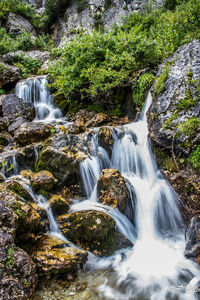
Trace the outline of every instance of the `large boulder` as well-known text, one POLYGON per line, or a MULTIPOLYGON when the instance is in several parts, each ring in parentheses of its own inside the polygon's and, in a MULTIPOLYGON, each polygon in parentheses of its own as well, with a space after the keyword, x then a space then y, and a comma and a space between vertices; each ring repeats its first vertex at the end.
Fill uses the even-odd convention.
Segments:
POLYGON ((113 145, 114 143, 113 132, 112 127, 101 127, 98 132, 98 139, 99 145, 105 149, 111 157, 113 145))
POLYGON ((35 123, 25 123, 21 125, 20 126, 15 132, 15 133, 14 137, 16 142, 21 146, 32 144, 32 143, 42 141, 48 138, 51 134, 53 127, 50 125, 41 122, 37 122, 35 123))
POLYGON ((188 155, 200 142, 200 69, 200 40, 195 40, 187 44, 186 44, 177 50, 172 57, 168 59, 160 66, 156 80, 152 90, 153 102, 148 114, 150 135, 153 142, 163 147, 166 147, 184 155, 188 155))
POLYGON ((44 170, 37 173, 33 173, 31 177, 31 184, 33 188, 36 192, 42 189, 48 192, 52 190, 56 181, 54 177, 49 171, 44 170))
POLYGON ((104 204, 104 205, 108 205, 114 208, 118 208, 122 213, 125 211, 128 204, 129 197, 129 193, 127 188, 126 185, 124 177, 122 176, 118 170, 114 169, 103 169, 97 183, 97 185, 98 201, 104 204))
POLYGON ((84 136, 80 135, 79 136, 73 135, 60 133, 51 137, 46 141, 42 150, 40 153, 38 162, 37 167, 37 171, 45 169, 49 171, 53 174, 55 178, 59 180, 59 184, 63 184, 68 182, 73 183, 77 183, 77 179, 80 175, 79 163, 88 157, 87 153, 84 149, 84 136))
POLYGON ((123 246, 121 247, 127 246, 132 244, 123 237, 116 231, 115 226, 115 221, 108 215, 102 212, 90 210, 88 211, 84 211, 74 212, 69 214, 63 215, 58 217, 58 221, 59 227, 64 235, 70 240, 77 244, 83 248, 92 252, 98 255, 110 255, 122 245, 118 244, 122 242, 123 246))
POLYGON ((29 102, 25 102, 15 94, 11 94, 2 99, 2 112, 4 117, 8 117, 10 120, 15 121, 15 119, 21 116, 22 116, 28 121, 32 121, 35 117, 35 110, 34 106, 30 103, 29 102))
POLYGON ((87 259, 87 252, 75 248, 69 247, 69 244, 60 239, 44 234, 37 243, 31 245, 30 249, 27 249, 31 256, 33 260, 36 264, 38 273, 42 276, 52 276, 59 275, 66 279, 71 278, 71 279, 76 277, 79 269, 83 267, 87 259))
POLYGON ((190 223, 188 227, 186 232, 187 236, 187 242, 185 250, 185 257, 193 259, 200 264, 200 213, 198 214, 197 214, 192 218, 190 223))
POLYGON ((13 84, 20 80, 22 77, 20 68, 6 64, 0 62, 1 66, 0 79, 0 88, 8 84, 13 84))
POLYGON ((26 300, 32 297, 37 281, 36 269, 34 263, 25 251, 15 246, 15 235, 17 226, 18 216, 4 201, 0 200, 0 298, 3 300, 15 300, 22 299, 26 300))
POLYGON ((8 16, 7 23, 7 25, 8 33, 14 35, 18 35, 24 32, 24 31, 34 34, 32 35, 36 35, 36 32, 32 24, 24 18, 22 16, 14 14, 15 13, 10 12, 8 16))
POLYGON ((48 60, 49 60, 50 56, 48 51, 43 51, 35 50, 27 51, 17 50, 19 51, 8 53, 3 55, 3 58, 4 62, 9 63, 7 64, 12 64, 18 61, 18 57, 22 57, 22 56, 26 58, 29 57, 36 60, 44 62, 48 60))

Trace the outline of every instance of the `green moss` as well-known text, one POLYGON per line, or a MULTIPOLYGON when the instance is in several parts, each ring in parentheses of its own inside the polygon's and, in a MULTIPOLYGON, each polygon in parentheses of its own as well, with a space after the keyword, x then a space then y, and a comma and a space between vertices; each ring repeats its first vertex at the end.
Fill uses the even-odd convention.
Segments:
POLYGON ((196 169, 199 174, 200 172, 200 145, 198 145, 195 150, 191 153, 189 157, 189 161, 192 165, 194 169, 196 169))
POLYGON ((173 61, 168 61, 163 68, 162 72, 161 73, 156 79, 155 83, 154 88, 153 96, 156 97, 156 96, 164 91, 164 86, 169 74, 171 68, 173 64, 173 61))
POLYGON ((178 130, 180 133, 185 135, 189 137, 191 137, 195 135, 200 128, 200 119, 198 118, 192 118, 188 119, 189 120, 183 122, 179 125, 178 130))
POLYGON ((186 97, 182 99, 180 99, 178 103, 176 105, 178 109, 178 111, 180 111, 184 109, 188 109, 193 106, 194 106, 198 103, 198 99, 191 90, 188 89, 187 94, 186 92, 186 97))
POLYGON ((174 111, 171 116, 172 117, 168 118, 166 122, 162 125, 163 129, 168 130, 166 129, 173 128, 173 129, 178 126, 177 122, 173 124, 172 122, 178 118, 178 112, 174 111))

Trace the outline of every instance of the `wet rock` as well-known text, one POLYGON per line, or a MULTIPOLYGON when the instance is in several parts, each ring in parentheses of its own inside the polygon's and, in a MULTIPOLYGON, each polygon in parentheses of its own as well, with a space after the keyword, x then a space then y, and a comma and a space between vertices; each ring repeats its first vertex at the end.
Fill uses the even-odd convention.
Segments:
POLYGON ((6 178, 1 172, 0 175, 0 183, 4 182, 6 178))
POLYGON ((110 119, 109 116, 103 113, 97 113, 99 114, 94 114, 96 115, 92 118, 87 122, 86 122, 85 126, 88 128, 89 127, 97 127, 102 125, 108 122, 109 122, 110 119))
POLYGON ((25 123, 21 125, 20 126, 16 131, 14 136, 15 140, 18 144, 22 146, 30 144, 44 140, 50 136, 51 135, 51 131, 53 127, 47 124, 46 124, 38 122, 36 123, 25 123))
POLYGON ((30 188, 30 187, 27 182, 23 182, 25 181, 19 177, 13 177, 6 181, 6 186, 7 188, 21 197, 26 201, 34 201, 35 198, 30 188))
POLYGON ((86 131, 86 128, 84 124, 84 121, 80 119, 81 120, 76 120, 73 124, 69 125, 67 129, 68 129, 68 133, 71 134, 78 134, 86 131))
POLYGON ((112 128, 108 127, 101 127, 99 131, 98 132, 98 139, 99 145, 105 149, 111 157, 112 152, 112 148, 113 148, 114 141, 112 133, 112 128))
MULTIPOLYGON (((93 252, 98 255, 111 255, 118 247, 117 243, 119 239, 120 234, 116 232, 115 225, 115 221, 108 215, 102 212, 89 210, 90 211, 84 211, 74 212, 69 214, 63 215, 58 217, 59 228, 61 229, 63 234, 69 239, 78 245, 85 249, 93 252)), ((130 244, 124 237, 124 245, 130 244)))
POLYGON ((11 120, 15 121, 15 119, 23 115, 26 120, 28 121, 32 121, 35 117, 35 110, 34 106, 30 103, 29 102, 25 102, 16 95, 15 94, 11 94, 2 99, 2 109, 3 115, 4 117, 8 117, 11 120))
POLYGON ((45 169, 49 171, 53 174, 55 178, 59 180, 59 184, 70 183, 76 183, 80 175, 79 163, 88 157, 88 156, 84 149, 84 136, 68 135, 61 133, 51 137, 46 141, 42 150, 40 154, 37 166, 37 171, 45 169))
POLYGON ((8 128, 8 132, 13 135, 14 133, 20 126, 21 125, 27 122, 26 121, 23 117, 18 117, 15 121, 11 123, 11 124, 8 128))
POLYGON ((93 111, 90 112, 85 109, 83 109, 79 110, 74 116, 71 116, 70 120, 75 122, 80 121, 84 123, 85 123, 95 116, 96 113, 93 111))
POLYGON ((22 170, 21 172, 20 170, 20 175, 24 177, 24 178, 31 179, 31 177, 32 177, 34 173, 30 170, 22 170))
POLYGON ((70 202, 62 197, 63 196, 58 195, 54 195, 48 200, 50 201, 48 201, 51 208, 54 214, 61 215, 59 214, 64 214, 68 212, 70 207, 69 203, 70 202))
POLYGON ((33 294, 37 281, 36 269, 34 264, 28 255, 25 251, 21 249, 16 247, 14 243, 16 231, 17 226, 18 218, 17 214, 8 206, 6 202, 0 200, 0 298, 3 300, 8 300, 29 299, 33 294))
POLYGON ((22 238, 20 237, 25 233, 27 234, 36 232, 40 230, 40 221, 41 219, 39 214, 31 207, 22 201, 22 198, 8 189, 7 188, 5 184, 1 184, 0 187, 0 198, 6 205, 11 207, 13 211, 17 216, 18 217, 17 224, 17 234, 18 238, 22 238))
POLYGON ((112 169, 103 169, 97 183, 98 199, 98 201, 104 204, 104 205, 108 205, 114 208, 118 208, 122 213, 124 212, 128 204, 129 194, 126 185, 124 177, 122 176, 118 170, 112 169))
POLYGON ((173 149, 178 154, 188 155, 200 142, 200 94, 199 90, 200 82, 200 40, 195 40, 187 44, 186 44, 178 49, 171 58, 167 59, 160 67, 155 83, 152 90, 153 98, 153 102, 148 114, 149 124, 150 136, 154 143, 166 148, 173 149))
POLYGON ((48 192, 52 190, 54 185, 56 181, 54 177, 49 171, 44 170, 37 173, 33 173, 31 177, 31 184, 33 188, 36 192, 42 189, 48 192))
POLYGON ((32 24, 24 18, 22 16, 18 15, 15 14, 10 12, 8 16, 7 25, 8 33, 14 35, 18 35, 24 32, 24 31, 34 34, 32 35, 36 35, 36 32, 32 24))
POLYGON ((200 264, 200 214, 196 214, 191 220, 186 232, 187 236, 187 242, 185 250, 185 257, 193 259, 200 264))
POLYGON ((36 264, 38 272, 42 276, 59 276, 59 274, 63 278, 75 278, 77 275, 78 269, 84 265, 87 259, 87 252, 79 250, 75 248, 69 247, 68 243, 55 237, 50 236, 46 234, 41 237, 41 238, 35 245, 31 245, 29 252, 33 260, 36 264))
POLYGON ((8 64, 3 64, 3 69, 0 75, 0 88, 8 84, 12 84, 15 83, 21 79, 22 77, 20 68, 13 66, 12 66, 8 64))

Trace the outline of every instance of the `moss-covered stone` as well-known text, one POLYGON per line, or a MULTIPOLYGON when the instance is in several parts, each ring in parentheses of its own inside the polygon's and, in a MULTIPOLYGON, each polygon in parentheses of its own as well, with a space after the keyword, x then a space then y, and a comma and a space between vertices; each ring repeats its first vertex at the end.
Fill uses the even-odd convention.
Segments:
POLYGON ((62 196, 58 195, 53 195, 48 202, 49 202, 49 204, 53 212, 53 213, 58 215, 67 213, 69 210, 70 204, 69 206, 69 201, 63 198, 62 196))
POLYGON ((38 192, 39 190, 43 190, 48 192, 52 190, 56 181, 54 177, 49 171, 43 170, 37 173, 34 173, 31 177, 31 184, 34 190, 38 192))

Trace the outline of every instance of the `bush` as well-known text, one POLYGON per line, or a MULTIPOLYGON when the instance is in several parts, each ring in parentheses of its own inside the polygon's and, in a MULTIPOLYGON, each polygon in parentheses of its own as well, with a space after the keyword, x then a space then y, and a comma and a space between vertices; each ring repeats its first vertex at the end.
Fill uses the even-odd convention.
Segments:
POLYGON ((15 66, 20 68, 21 69, 22 77, 25 78, 29 77, 30 74, 36 74, 39 69, 42 65, 42 61, 40 60, 34 59, 30 57, 26 56, 15 55, 14 59, 18 61, 19 62, 15 63, 15 66))

